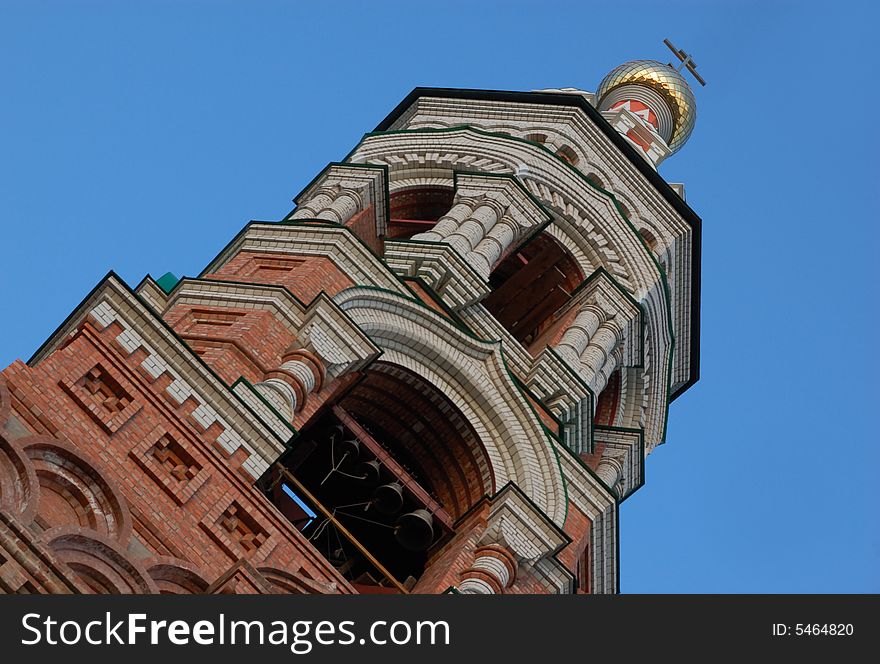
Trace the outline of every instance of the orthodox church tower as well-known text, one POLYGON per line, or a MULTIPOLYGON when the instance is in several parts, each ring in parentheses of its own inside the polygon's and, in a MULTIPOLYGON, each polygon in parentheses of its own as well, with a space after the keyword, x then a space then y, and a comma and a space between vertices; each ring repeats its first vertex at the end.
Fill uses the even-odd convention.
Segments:
POLYGON ((133 289, 112 272, 97 285, 26 364, 18 360, 0 374, 0 590, 13 593, 615 593, 618 589, 618 506, 644 483, 646 457, 665 437, 669 404, 699 379, 700 220, 685 202, 683 186, 667 183, 655 169, 688 140, 696 117, 695 99, 681 72, 657 61, 632 61, 613 70, 594 93, 565 88, 531 93, 417 88, 341 161, 330 163, 295 199, 295 210, 277 222, 250 222, 196 277, 145 279, 133 289))

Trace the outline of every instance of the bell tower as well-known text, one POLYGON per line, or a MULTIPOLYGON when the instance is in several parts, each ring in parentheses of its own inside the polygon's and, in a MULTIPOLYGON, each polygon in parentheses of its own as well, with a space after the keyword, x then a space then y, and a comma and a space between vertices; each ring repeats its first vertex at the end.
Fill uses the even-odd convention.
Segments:
MULTIPOLYGON (((618 506, 645 482, 646 456, 665 439, 669 404, 699 379, 700 219, 655 168, 682 147, 695 127, 695 98, 679 69, 655 61, 636 60, 612 70, 594 93, 573 89, 514 92, 416 88, 342 160, 330 163, 295 199, 295 208, 280 220, 250 222, 196 277, 147 277, 133 288, 110 272, 27 362, 14 362, 0 377, 0 589, 6 592, 331 593, 612 593, 618 591, 618 506)), ((692 74, 693 60, 669 45, 692 74)))

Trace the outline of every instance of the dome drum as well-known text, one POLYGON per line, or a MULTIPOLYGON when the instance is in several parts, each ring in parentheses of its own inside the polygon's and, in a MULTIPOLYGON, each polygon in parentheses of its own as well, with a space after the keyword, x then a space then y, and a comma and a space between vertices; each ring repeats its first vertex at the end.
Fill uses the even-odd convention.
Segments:
POLYGON ((650 109, 656 117, 657 124, 655 128, 664 141, 668 144, 672 137, 674 129, 674 119, 667 101, 658 93, 652 89, 637 85, 624 85, 610 91, 602 100, 598 110, 605 111, 612 110, 617 106, 628 101, 639 101, 650 109))
POLYGON ((677 151, 686 141, 693 130, 696 118, 696 103, 693 93, 684 77, 670 65, 651 60, 635 60, 623 64, 611 71, 602 81, 597 92, 600 110, 607 110, 624 99, 634 99, 643 103, 657 114, 661 136, 664 132, 664 126, 667 120, 660 117, 664 106, 672 116, 671 136, 667 139, 668 146, 672 152, 677 151), (632 88, 638 88, 644 91, 646 96, 642 98, 631 96, 636 93, 632 88), (658 97, 664 100, 665 104, 658 104, 658 97), (649 93, 652 102, 647 102, 649 93))

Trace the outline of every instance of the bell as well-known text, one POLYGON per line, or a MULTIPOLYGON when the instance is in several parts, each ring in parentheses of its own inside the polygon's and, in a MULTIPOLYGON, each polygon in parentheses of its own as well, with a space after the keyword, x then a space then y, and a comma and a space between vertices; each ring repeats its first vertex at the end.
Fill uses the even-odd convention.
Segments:
POLYGON ((332 424, 321 429, 320 433, 320 437, 326 439, 332 443, 334 443, 341 439, 344 433, 344 428, 338 424, 332 424))
POLYGON ((374 485, 379 481, 381 465, 377 460, 374 459, 360 464, 357 474, 369 485, 374 485))
POLYGON ((426 509, 418 509, 400 516, 395 526, 395 534, 399 544, 404 548, 410 551, 422 551, 428 548, 434 539, 433 517, 426 509))
POLYGON ((344 464, 351 467, 358 459, 360 443, 354 439, 348 439, 335 444, 334 449, 337 464, 344 464))
POLYGON ((373 505, 380 513, 388 515, 398 512, 403 506, 404 499, 403 492, 403 488, 399 482, 392 482, 378 487, 373 494, 373 505))

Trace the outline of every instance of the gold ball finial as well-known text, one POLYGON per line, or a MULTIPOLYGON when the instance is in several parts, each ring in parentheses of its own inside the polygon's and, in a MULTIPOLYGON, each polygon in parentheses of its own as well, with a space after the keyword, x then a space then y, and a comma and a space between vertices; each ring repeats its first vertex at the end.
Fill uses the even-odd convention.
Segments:
POLYGON ((696 100, 685 78, 671 66, 654 60, 634 60, 618 66, 605 77, 600 84, 596 94, 599 108, 602 108, 602 102, 616 89, 626 85, 642 86, 651 89, 660 95, 666 103, 672 116, 672 130, 667 142, 671 151, 675 152, 684 144, 693 130, 696 118, 696 100))

